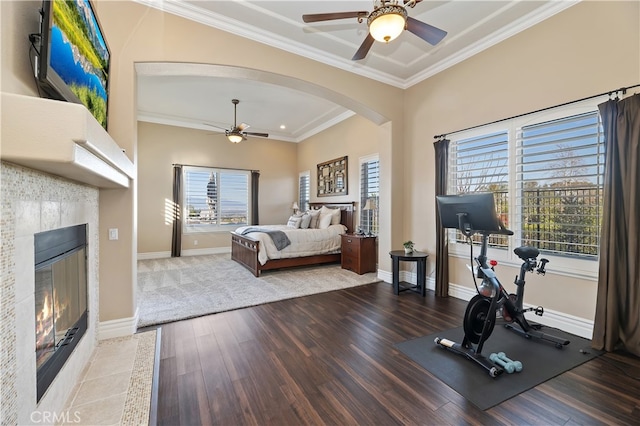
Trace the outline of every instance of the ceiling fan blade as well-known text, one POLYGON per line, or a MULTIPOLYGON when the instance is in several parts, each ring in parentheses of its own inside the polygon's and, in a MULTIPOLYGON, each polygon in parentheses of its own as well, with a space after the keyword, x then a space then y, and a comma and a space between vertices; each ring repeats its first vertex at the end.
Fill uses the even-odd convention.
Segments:
POLYGON ((375 40, 372 35, 368 32, 367 36, 356 53, 354 55, 352 59, 353 60, 359 60, 365 58, 375 40))
POLYGON ((252 136, 265 137, 265 138, 270 136, 269 135, 268 133, 247 132, 243 132, 244 135, 252 136))
POLYGON ((365 18, 370 14, 365 11, 358 11, 356 12, 343 12, 329 13, 309 14, 305 14, 301 17, 305 23, 317 22, 331 20, 351 18, 365 18))
POLYGON ((417 20, 411 17, 407 17, 407 30, 411 32, 427 42, 433 45, 435 45, 441 41, 447 34, 447 32, 438 28, 432 26, 423 22, 417 20))

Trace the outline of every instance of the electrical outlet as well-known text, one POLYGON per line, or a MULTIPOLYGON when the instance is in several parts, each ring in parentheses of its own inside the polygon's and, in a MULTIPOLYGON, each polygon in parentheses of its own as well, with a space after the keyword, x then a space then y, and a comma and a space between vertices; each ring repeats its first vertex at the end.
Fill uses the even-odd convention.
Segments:
POLYGON ((118 228, 110 228, 108 232, 109 240, 118 240, 118 228))
POLYGON ((195 245, 193 246, 197 246, 198 244, 198 240, 194 240, 193 244, 195 245))

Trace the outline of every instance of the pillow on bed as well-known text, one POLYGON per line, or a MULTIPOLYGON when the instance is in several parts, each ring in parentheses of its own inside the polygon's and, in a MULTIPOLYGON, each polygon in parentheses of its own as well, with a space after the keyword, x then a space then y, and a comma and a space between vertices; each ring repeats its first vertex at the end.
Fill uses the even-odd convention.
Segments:
POLYGON ((327 214, 327 215, 322 216, 321 214, 319 220, 318 229, 328 229, 331 224, 332 219, 332 215, 327 214))
POLYGON ((310 228, 310 225, 312 217, 308 212, 305 212, 302 217, 302 220, 300 226, 301 229, 305 229, 310 228))
POLYGON ((301 223, 303 219, 301 216, 292 215, 288 220, 287 225, 287 226, 293 228, 300 228, 301 223))
POLYGON ((341 210, 339 209, 332 209, 325 207, 327 206, 323 206, 320 210, 320 216, 330 215, 332 216, 331 223, 333 225, 340 224, 341 216, 341 210))
POLYGON ((320 210, 310 210, 306 213, 311 216, 311 220, 309 226, 310 229, 317 229, 318 227, 319 220, 320 216, 320 210))

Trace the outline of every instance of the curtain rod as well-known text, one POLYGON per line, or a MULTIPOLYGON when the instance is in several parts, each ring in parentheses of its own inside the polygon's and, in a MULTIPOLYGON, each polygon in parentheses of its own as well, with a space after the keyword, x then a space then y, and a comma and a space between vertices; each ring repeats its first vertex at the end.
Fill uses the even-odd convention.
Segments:
POLYGON ((248 169, 236 168, 223 167, 209 166, 196 165, 188 164, 173 163, 172 166, 184 166, 189 167, 210 168, 219 169, 230 170, 247 171, 254 172, 259 172, 259 170, 248 169))
POLYGON ((614 94, 622 93, 622 95, 626 94, 627 90, 633 88, 640 87, 640 84, 630 86, 590 96, 580 99, 544 108, 534 111, 517 115, 510 117, 497 120, 491 122, 473 126, 434 136, 434 139, 440 139, 452 134, 458 133, 493 124, 499 123, 505 121, 548 110, 595 98, 606 95, 610 96, 614 94))

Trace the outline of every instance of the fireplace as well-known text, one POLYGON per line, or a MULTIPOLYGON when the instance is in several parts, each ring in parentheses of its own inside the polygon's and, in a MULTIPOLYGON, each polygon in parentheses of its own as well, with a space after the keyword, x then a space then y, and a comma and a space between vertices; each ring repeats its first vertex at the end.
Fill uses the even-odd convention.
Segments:
POLYGON ((39 401, 62 368, 87 329, 87 249, 86 224, 37 233, 34 237, 35 255, 35 325, 37 380, 37 401, 39 401))

